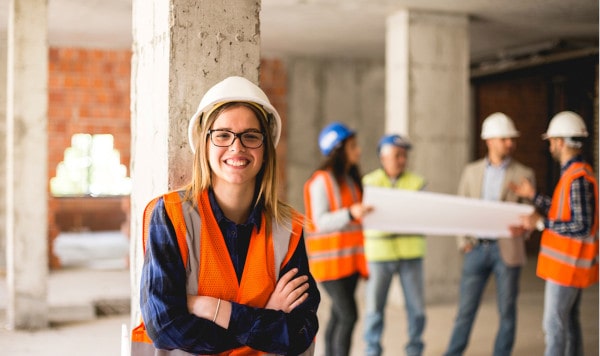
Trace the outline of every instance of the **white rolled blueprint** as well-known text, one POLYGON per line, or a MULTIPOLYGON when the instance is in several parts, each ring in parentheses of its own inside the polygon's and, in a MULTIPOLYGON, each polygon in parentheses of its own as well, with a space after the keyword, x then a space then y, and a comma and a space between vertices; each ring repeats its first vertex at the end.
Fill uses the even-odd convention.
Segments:
POLYGON ((363 228, 400 233, 414 233, 426 235, 459 235, 482 236, 489 238, 505 238, 511 236, 509 226, 520 225, 520 216, 533 213, 534 209, 531 205, 508 202, 489 201, 446 194, 365 186, 363 197, 363 204, 373 206, 375 210, 363 218, 363 228))

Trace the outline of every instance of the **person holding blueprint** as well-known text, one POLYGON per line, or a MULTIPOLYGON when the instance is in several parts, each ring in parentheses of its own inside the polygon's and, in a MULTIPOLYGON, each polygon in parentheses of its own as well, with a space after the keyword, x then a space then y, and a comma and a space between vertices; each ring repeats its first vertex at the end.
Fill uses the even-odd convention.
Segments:
POLYGON ((589 133, 582 117, 570 111, 564 111, 555 115, 549 124, 547 131, 542 137, 549 141, 549 150, 553 158, 560 163, 561 175, 551 198, 538 193, 526 179, 513 189, 519 195, 533 200, 535 205, 543 215, 535 213, 522 217, 523 227, 531 230, 535 228, 542 231, 541 243, 536 272, 537 276, 545 280, 543 323, 546 349, 544 355, 548 356, 561 355, 584 355, 580 318, 580 307, 583 289, 598 283, 598 185, 592 166, 584 160, 582 148, 589 133))
MULTIPOLYGON (((487 282, 491 274, 495 276, 500 324, 493 349, 493 356, 510 355, 514 344, 517 318, 517 301, 520 271, 526 260, 524 236, 499 239, 486 236, 459 237, 459 250, 465 253, 461 277, 458 310, 448 347, 445 356, 462 355, 467 347, 474 320, 487 282)), ((486 143, 488 151, 486 157, 469 164, 464 169, 459 183, 458 194, 462 196, 494 201, 507 201, 518 202, 520 198, 508 187, 525 179, 535 183, 534 171, 510 157, 516 148, 515 138, 519 136, 512 119, 502 113, 493 113, 485 119, 482 126, 481 137, 486 143)))
MULTIPOLYGON (((423 236, 418 234, 404 234, 375 230, 365 230, 365 253, 368 263, 370 276, 366 286, 366 310, 364 336, 367 356, 380 356, 383 351, 381 341, 384 325, 385 308, 389 289, 393 276, 398 275, 402 288, 408 323, 408 342, 405 347, 406 355, 413 356, 422 354, 424 347, 422 336, 426 322, 423 277, 423 260, 426 244, 423 236)), ((382 136, 379 142, 377 151, 382 167, 363 176, 363 185, 415 191, 423 190, 425 183, 424 178, 406 170, 411 143, 406 138, 396 134, 382 136)))

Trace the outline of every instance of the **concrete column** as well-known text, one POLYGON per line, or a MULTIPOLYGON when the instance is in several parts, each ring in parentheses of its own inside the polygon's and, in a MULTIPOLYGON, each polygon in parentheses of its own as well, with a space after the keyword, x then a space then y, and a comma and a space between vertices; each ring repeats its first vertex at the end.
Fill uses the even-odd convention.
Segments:
POLYGON ((8 328, 31 329, 46 327, 48 322, 47 291, 48 263, 48 233, 47 210, 48 181, 47 172, 47 112, 48 108, 47 91, 48 68, 47 13, 47 0, 11 0, 9 4, 7 73, 6 170, 6 216, 8 305, 7 310, 8 328))
POLYGON ((357 136, 362 150, 360 168, 365 173, 377 168, 379 164, 375 149, 384 127, 384 117, 385 97, 384 93, 385 71, 383 60, 373 60, 346 58, 340 59, 307 58, 288 59, 288 115, 287 130, 294 134, 287 136, 287 201, 297 209, 304 212, 303 187, 305 182, 324 159, 318 147, 318 136, 323 127, 333 121, 342 121, 357 132, 357 136))
MULTIPOLYGON (((6 76, 7 72, 7 39, 6 32, 0 31, 0 147, 6 147, 6 109, 7 87, 7 80, 6 76)), ((0 273, 6 273, 6 199, 0 199, 0 273)), ((6 155, 0 155, 0 196, 6 197, 6 155)))
MULTIPOLYGON (((428 184, 426 190, 445 193, 455 193, 462 168, 469 158, 470 120, 468 107, 469 83, 469 41, 467 16, 404 10, 393 14, 387 20, 386 53, 386 132, 395 132, 409 136, 414 145, 410 162, 412 170, 426 177, 428 184)), ((426 261, 426 294, 429 301, 446 299, 457 293, 456 283, 459 278, 460 260, 453 237, 428 237, 428 249, 426 261)))
POLYGON ((257 83, 260 60, 260 41, 259 22, 260 0, 221 1, 207 0, 133 0, 133 43, 131 99, 132 117, 132 170, 133 188, 131 196, 131 245, 132 325, 139 323, 139 285, 143 254, 141 247, 141 226, 143 210, 148 201, 155 196, 176 188, 189 181, 192 167, 192 154, 188 144, 187 131, 189 119, 195 111, 203 94, 214 84, 230 75, 241 75, 257 83))

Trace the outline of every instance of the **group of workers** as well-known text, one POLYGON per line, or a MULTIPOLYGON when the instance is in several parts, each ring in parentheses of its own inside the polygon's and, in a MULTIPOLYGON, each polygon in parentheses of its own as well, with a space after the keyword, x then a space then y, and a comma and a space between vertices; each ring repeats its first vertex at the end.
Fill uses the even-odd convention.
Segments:
MULTIPOLYGON (((481 135, 488 149, 485 157, 466 165, 459 181, 458 195, 492 201, 506 201, 533 204, 536 209, 532 215, 522 216, 520 225, 510 226, 512 238, 501 239, 491 236, 458 236, 458 246, 464 257, 461 276, 458 311, 445 355, 462 355, 466 350, 474 321, 488 280, 493 273, 496 282, 499 325, 492 352, 494 356, 511 355, 515 341, 520 271, 526 260, 525 241, 533 230, 543 231, 536 274, 546 281, 543 322, 546 348, 545 355, 583 355, 583 345, 579 316, 582 289, 598 282, 598 187, 592 168, 582 157, 582 148, 588 133, 583 119, 575 112, 563 111, 553 117, 543 138, 549 141, 551 155, 561 166, 561 176, 552 198, 541 195, 535 191, 535 176, 533 170, 513 158, 518 132, 511 118, 500 112, 491 114, 483 121, 481 135)), ((382 137, 377 149, 382 167, 357 180, 356 133, 340 123, 333 123, 322 131, 318 142, 327 161, 337 160, 347 171, 332 170, 334 163, 322 166, 305 186, 306 215, 316 226, 307 228, 306 237, 311 271, 334 301, 325 337, 327 355, 349 355, 351 328, 356 320, 356 305, 352 300, 357 277, 364 275, 364 263, 368 263, 368 278, 366 282, 366 313, 364 323, 365 355, 381 355, 383 350, 381 343, 386 301, 392 277, 398 275, 403 291, 408 322, 408 341, 405 348, 405 355, 422 355, 424 347, 422 336, 425 324, 423 288, 423 259, 425 248, 423 236, 404 235, 381 231, 364 230, 364 253, 355 240, 351 245, 345 235, 350 231, 358 232, 356 224, 372 208, 361 204, 362 185, 411 190, 422 190, 426 184, 423 178, 405 169, 410 144, 405 137, 393 134, 382 137), (342 296, 331 291, 331 284, 345 285, 346 300, 338 302, 342 296), (320 271, 327 269, 328 276, 321 276, 320 271), (337 225, 330 224, 336 215, 337 225)))
MULTIPOLYGON (((193 176, 186 186, 153 199, 146 208, 143 221, 144 261, 141 279, 141 322, 132 332, 132 355, 222 354, 227 355, 313 355, 319 323, 317 316, 321 288, 332 298, 331 308, 324 334, 326 356, 349 355, 358 313, 355 292, 359 280, 366 279, 366 310, 363 333, 367 355, 381 355, 385 309, 392 278, 398 274, 404 296, 408 328, 407 356, 424 354, 425 309, 423 263, 426 247, 424 237, 363 229, 361 220, 374 209, 361 201, 364 185, 417 191, 425 189, 426 179, 405 169, 411 145, 407 138, 396 134, 383 135, 377 147, 381 167, 363 176, 359 167, 361 151, 355 131, 336 121, 322 129, 317 143, 325 158, 304 186, 304 216, 280 199, 275 148, 281 135, 281 118, 261 89, 243 77, 228 77, 208 90, 188 125, 189 142, 194 155, 193 176)), ((512 237, 504 240, 486 236, 460 236, 458 246, 464 255, 458 310, 446 355, 463 355, 487 280, 494 273, 500 323, 492 354, 511 355, 515 337, 520 268, 525 262, 525 239, 535 229, 543 231, 536 275, 546 280, 543 322, 547 355, 581 355, 583 342, 578 318, 582 289, 598 281, 598 187, 591 166, 582 159, 582 147, 588 134, 581 116, 569 111, 556 114, 543 137, 550 142, 550 154, 561 164, 561 176, 552 198, 536 193, 534 171, 512 158, 518 132, 509 116, 496 112, 484 120, 481 135, 488 149, 485 157, 466 166, 460 179, 458 195, 486 200, 522 202, 535 205, 537 212, 523 217, 520 225, 511 227, 512 237)))

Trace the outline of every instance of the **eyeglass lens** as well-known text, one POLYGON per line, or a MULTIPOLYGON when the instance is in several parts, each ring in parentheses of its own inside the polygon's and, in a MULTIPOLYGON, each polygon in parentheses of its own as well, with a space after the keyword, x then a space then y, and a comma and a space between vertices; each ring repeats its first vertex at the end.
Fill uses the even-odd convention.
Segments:
POLYGON ((264 136, 261 132, 253 131, 246 131, 239 133, 235 133, 231 131, 223 129, 218 129, 216 130, 210 130, 209 133, 212 142, 215 146, 222 147, 227 147, 231 146, 234 142, 236 138, 240 139, 243 146, 247 148, 259 148, 263 144, 264 136))

